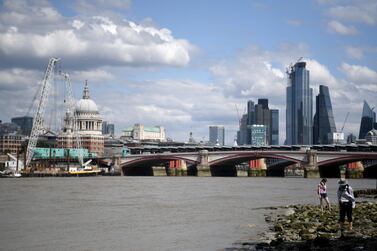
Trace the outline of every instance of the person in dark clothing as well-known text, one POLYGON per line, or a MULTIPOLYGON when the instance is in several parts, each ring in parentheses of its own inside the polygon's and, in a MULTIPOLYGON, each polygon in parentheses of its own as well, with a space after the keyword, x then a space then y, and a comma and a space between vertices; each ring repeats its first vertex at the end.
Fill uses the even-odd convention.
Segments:
POLYGON ((344 228, 345 216, 347 216, 347 219, 349 223, 348 228, 350 230, 352 230, 353 221, 352 216, 352 211, 355 206, 355 200, 352 187, 347 183, 345 179, 340 179, 338 183, 339 187, 337 192, 337 196, 339 204, 339 221, 341 232, 343 232, 344 228))

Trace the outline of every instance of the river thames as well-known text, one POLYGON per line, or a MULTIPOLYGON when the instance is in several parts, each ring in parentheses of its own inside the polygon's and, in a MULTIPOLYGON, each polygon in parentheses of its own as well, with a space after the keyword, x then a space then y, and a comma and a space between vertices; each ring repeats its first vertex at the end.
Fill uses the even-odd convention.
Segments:
MULTIPOLYGON (((258 234, 269 229, 264 220, 265 207, 304 203, 317 204, 316 187, 320 179, 288 178, 262 178, 176 177, 84 177, 72 178, 34 178, 0 179, 0 233, 1 250, 222 250, 239 241, 258 240, 258 234)), ((349 180, 350 185, 355 189, 376 188, 376 179, 349 180)), ((328 187, 330 202, 336 202, 337 179, 329 179, 328 187)))

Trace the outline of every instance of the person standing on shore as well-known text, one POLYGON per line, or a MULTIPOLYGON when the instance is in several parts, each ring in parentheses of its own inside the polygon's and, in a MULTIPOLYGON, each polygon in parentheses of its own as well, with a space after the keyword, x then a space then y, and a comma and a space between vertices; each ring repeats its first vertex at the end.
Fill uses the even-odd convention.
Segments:
POLYGON ((317 188, 317 193, 319 196, 320 203, 321 209, 322 211, 324 208, 324 201, 326 204, 328 209, 331 210, 331 206, 327 195, 327 188, 326 184, 327 180, 325 177, 324 179, 322 179, 317 188))
POLYGON ((355 209, 355 198, 354 196, 352 187, 346 182, 346 180, 342 178, 338 181, 339 187, 337 192, 337 196, 339 204, 339 221, 341 233, 343 233, 344 227, 345 217, 347 214, 347 219, 349 223, 348 228, 350 230, 352 230, 353 221, 352 216, 352 211, 354 207, 355 209))

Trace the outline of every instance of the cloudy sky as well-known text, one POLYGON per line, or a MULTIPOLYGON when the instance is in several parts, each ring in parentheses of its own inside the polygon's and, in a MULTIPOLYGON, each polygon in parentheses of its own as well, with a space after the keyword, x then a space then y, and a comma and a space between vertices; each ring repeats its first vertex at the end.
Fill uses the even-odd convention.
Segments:
MULTIPOLYGON (((75 98, 81 98, 84 80, 88 80, 91 97, 97 104, 103 119, 115 124, 117 136, 121 134, 122 129, 135 123, 165 126, 168 137, 180 141, 187 141, 191 130, 197 140, 208 140, 208 125, 221 124, 226 128, 226 143, 232 144, 238 127, 238 118, 244 113, 247 101, 268 98, 272 109, 280 109, 280 140, 282 145, 285 138, 285 108, 286 66, 303 56, 310 71, 310 82, 316 95, 320 84, 329 85, 336 124, 339 131, 347 114, 351 113, 343 131, 358 134, 363 100, 367 100, 373 108, 377 103, 377 1, 369 0, 264 1, 260 0, 192 0, 188 1, 160 0, 119 0, 37 1, 10 0, 0 2, 0 120, 7 122, 12 117, 27 114, 50 57, 62 58, 57 69, 70 74, 75 98)), ((53 93, 64 93, 63 81, 55 80, 53 93)), ((50 99, 50 107, 59 107, 57 99, 50 99)), ((54 117, 61 117, 61 109, 54 117)))

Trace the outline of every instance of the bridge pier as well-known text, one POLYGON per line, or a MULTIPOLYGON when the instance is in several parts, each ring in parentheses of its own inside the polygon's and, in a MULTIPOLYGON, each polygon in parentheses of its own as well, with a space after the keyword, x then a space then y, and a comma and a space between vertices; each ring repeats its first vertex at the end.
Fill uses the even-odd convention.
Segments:
POLYGON ((200 177, 207 177, 211 176, 211 172, 209 163, 208 154, 208 150, 201 150, 200 152, 199 150, 198 160, 199 164, 197 166, 197 176, 200 177))
POLYGON ((317 160, 317 151, 313 150, 309 150, 305 153, 307 154, 306 159, 307 157, 307 161, 304 165, 304 177, 307 178, 320 178, 320 174, 318 165, 317 160))

